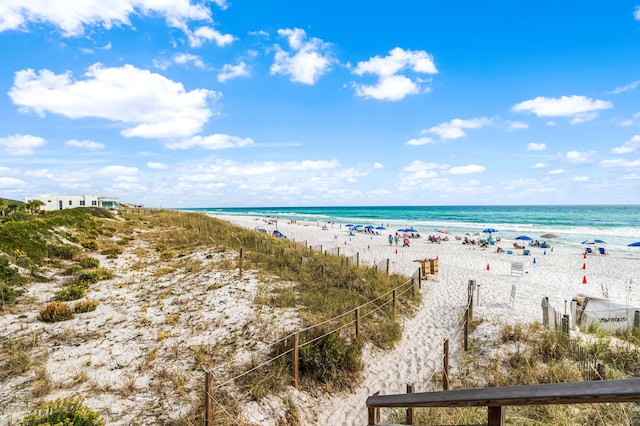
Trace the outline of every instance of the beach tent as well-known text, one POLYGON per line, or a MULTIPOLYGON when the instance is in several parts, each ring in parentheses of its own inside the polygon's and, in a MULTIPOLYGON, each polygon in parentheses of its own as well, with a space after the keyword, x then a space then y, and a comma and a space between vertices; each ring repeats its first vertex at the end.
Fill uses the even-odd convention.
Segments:
POLYGON ((595 326, 612 333, 625 330, 629 327, 633 327, 634 312, 640 309, 640 307, 632 307, 626 304, 613 302, 609 300, 600 298, 579 295, 575 298, 577 301, 576 322, 582 331, 587 331, 591 326, 595 326))
POLYGON ((519 236, 515 238, 516 240, 531 241, 532 239, 531 237, 524 235, 520 235, 522 236, 519 236))

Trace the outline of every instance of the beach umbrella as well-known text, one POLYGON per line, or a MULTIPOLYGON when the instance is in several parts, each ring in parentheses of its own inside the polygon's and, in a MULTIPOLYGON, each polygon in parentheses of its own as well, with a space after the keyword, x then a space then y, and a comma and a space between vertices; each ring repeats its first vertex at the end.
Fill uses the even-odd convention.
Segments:
POLYGON ((582 244, 606 244, 607 242, 601 239, 589 239, 591 240, 586 240, 581 243, 582 244))
POLYGON ((381 230, 385 230, 387 229, 383 226, 379 226, 374 229, 381 230))
POLYGON ((347 227, 352 227, 356 225, 350 223, 345 225, 347 227))
POLYGON ((405 230, 405 232, 414 233, 419 232, 415 229, 413 228, 409 228, 405 230))
POLYGON ((403 229, 405 228, 401 229, 397 229, 397 232, 407 232, 407 229, 403 229))
POLYGON ((556 234, 551 233, 547 233, 540 236, 540 238, 552 239, 553 238, 560 238, 560 236, 556 234))
POLYGON ((484 233, 491 233, 500 232, 497 229, 491 228, 487 228, 482 231, 484 233))
POLYGON ((522 235, 515 238, 517 240, 531 241, 532 239, 532 238, 526 235, 522 235))
POLYGON ((640 247, 640 241, 636 242, 628 244, 629 247, 640 247))
POLYGON ((374 226, 370 225, 368 225, 363 228, 367 229, 374 229, 374 226))

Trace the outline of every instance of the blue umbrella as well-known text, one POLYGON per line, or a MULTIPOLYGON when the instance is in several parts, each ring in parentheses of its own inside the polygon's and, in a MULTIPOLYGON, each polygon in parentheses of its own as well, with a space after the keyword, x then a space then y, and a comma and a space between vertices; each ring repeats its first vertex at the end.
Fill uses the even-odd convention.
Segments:
POLYGON ((640 247, 640 241, 636 242, 628 244, 629 247, 640 247))
POLYGON ((352 224, 349 223, 349 224, 344 225, 347 227, 352 227, 356 225, 352 224))
POLYGON ((381 230, 385 230, 387 229, 383 226, 379 226, 374 229, 381 230))
POLYGON ((532 239, 531 237, 524 235, 520 235, 522 236, 519 236, 514 239, 519 240, 531 241, 532 239))
POLYGON ((397 232, 408 232, 407 229, 397 229, 397 232))
POLYGON ((606 244, 607 242, 603 240, 599 239, 593 239, 589 240, 586 240, 581 243, 582 244, 606 244))
POLYGON ((405 230, 405 232, 414 233, 419 232, 415 229, 413 228, 409 228, 405 230))
POLYGON ((367 229, 373 229, 374 227, 372 225, 368 225, 363 228, 367 229))
POLYGON ((487 228, 482 231, 484 233, 491 233, 500 232, 497 229, 491 228, 487 228))

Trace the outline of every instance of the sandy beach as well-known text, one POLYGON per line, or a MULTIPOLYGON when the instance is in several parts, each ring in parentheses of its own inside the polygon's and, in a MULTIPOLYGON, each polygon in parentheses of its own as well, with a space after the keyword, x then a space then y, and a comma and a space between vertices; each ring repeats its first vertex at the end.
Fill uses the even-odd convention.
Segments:
MULTIPOLYGON (((573 297, 580 294, 596 297, 607 295, 611 300, 640 307, 640 291, 637 287, 637 278, 640 274, 640 254, 611 251, 606 255, 589 255, 584 257, 583 247, 527 247, 532 253, 524 257, 523 250, 513 249, 514 240, 504 240, 486 248, 464 244, 449 234, 449 240, 434 244, 426 238, 430 232, 421 232, 421 238, 411 239, 409 247, 389 245, 388 238, 389 232, 381 230, 378 236, 360 232, 350 236, 347 227, 336 224, 323 226, 314 222, 280 220, 276 228, 289 238, 315 246, 322 245, 324 250, 340 247, 340 253, 348 256, 359 252, 361 262, 374 263, 389 258, 391 270, 410 276, 421 264, 415 260, 438 257, 440 273, 423 283, 423 304, 415 316, 405 321, 403 338, 397 347, 391 352, 368 351, 365 355, 364 380, 353 393, 341 393, 314 400, 310 408, 318 417, 308 419, 316 424, 351 425, 366 424, 365 400, 368 396, 378 391, 382 394, 405 393, 407 383, 414 383, 417 392, 423 390, 431 377, 441 366, 443 339, 455 339, 460 319, 466 306, 468 282, 474 279, 479 287, 479 299, 473 315, 486 321, 476 331, 476 335, 494 336, 500 324, 542 321, 541 299, 548 296, 550 304, 562 313, 573 297), (525 274, 519 275, 511 272, 511 262, 522 262, 525 274), (511 297, 515 285, 515 297, 512 304, 511 297), (497 252, 497 247, 503 247, 506 252, 497 252)), ((223 215, 219 218, 250 229, 260 227, 272 232, 276 226, 259 217, 223 215)), ((460 351, 456 345, 452 345, 452 352, 460 351)))
MULTIPOLYGON (((46 399, 83 394, 89 407, 99 411, 109 425, 154 424, 187 415, 187 407, 196 401, 204 380, 202 371, 190 368, 194 353, 211 344, 234 351, 231 358, 248 355, 276 335, 274 327, 294 331, 299 327, 294 310, 281 311, 253 304, 260 278, 246 270, 241 278, 232 270, 220 270, 214 265, 225 258, 236 259, 237 253, 217 253, 213 247, 162 263, 154 247, 144 247, 139 240, 115 260, 96 254, 102 265, 114 271, 116 277, 99 283, 89 296, 100 303, 98 310, 52 325, 37 320, 38 311, 63 281, 31 284, 27 296, 30 301, 20 309, 0 316, 0 337, 43 341, 39 354, 43 367, 11 378, 0 385, 0 424, 16 424, 33 405, 28 396, 39 386, 46 386, 46 399)), ((421 238, 412 238, 408 247, 388 243, 389 231, 379 231, 379 235, 355 232, 352 236, 344 225, 280 220, 275 225, 262 217, 219 215, 221 219, 249 229, 263 228, 271 234, 276 228, 290 239, 327 250, 340 249, 340 255, 349 256, 359 253, 360 262, 372 264, 388 260, 391 271, 410 276, 419 268, 421 259, 438 259, 439 273, 422 283, 423 303, 413 317, 403 319, 403 337, 394 350, 384 351, 364 346, 362 380, 352 392, 319 392, 313 395, 290 388, 288 397, 294 402, 303 425, 366 425, 366 398, 376 392, 383 394, 404 393, 407 383, 413 383, 416 391, 430 390, 430 379, 441 367, 443 340, 450 339, 453 365, 459 349, 460 318, 466 308, 468 281, 474 279, 479 287, 473 316, 484 320, 475 331, 475 337, 495 338, 500 324, 542 321, 541 298, 546 297, 559 312, 579 293, 640 307, 640 291, 636 287, 640 269, 640 252, 609 250, 609 254, 584 256, 582 246, 532 247, 529 257, 513 247, 514 240, 504 240, 486 248, 464 244, 452 234, 447 242, 433 243, 426 238, 430 234, 421 230, 421 238), (511 274, 512 262, 524 263, 524 274, 511 274)), ((247 424, 275 426, 283 404, 279 398, 267 398, 258 403, 242 401, 247 424)), ((205 355, 215 366, 230 361, 225 353, 205 355)))

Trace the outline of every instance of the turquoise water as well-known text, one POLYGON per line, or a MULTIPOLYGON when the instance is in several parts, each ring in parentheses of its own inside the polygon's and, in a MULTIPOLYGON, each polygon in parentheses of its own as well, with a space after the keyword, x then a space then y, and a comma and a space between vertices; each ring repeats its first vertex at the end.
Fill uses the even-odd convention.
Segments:
POLYGON ((494 236, 512 239, 520 235, 527 235, 535 239, 546 233, 554 233, 562 236, 552 242, 557 245, 579 245, 583 240, 597 238, 607 241, 608 247, 640 252, 640 248, 627 248, 627 244, 640 240, 640 205, 618 205, 614 206, 598 205, 596 206, 417 206, 377 207, 296 207, 268 208, 221 208, 182 209, 180 210, 201 211, 221 215, 225 214, 257 216, 275 216, 282 220, 294 220, 314 222, 319 226, 327 223, 335 228, 348 223, 379 226, 383 225, 392 231, 409 226, 416 228, 420 233, 427 235, 443 228, 454 234, 481 233, 484 228, 493 227, 500 232, 494 236))

